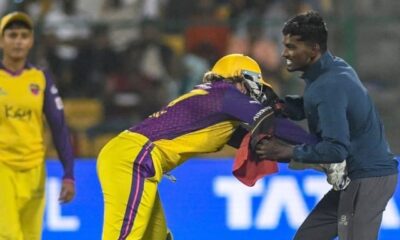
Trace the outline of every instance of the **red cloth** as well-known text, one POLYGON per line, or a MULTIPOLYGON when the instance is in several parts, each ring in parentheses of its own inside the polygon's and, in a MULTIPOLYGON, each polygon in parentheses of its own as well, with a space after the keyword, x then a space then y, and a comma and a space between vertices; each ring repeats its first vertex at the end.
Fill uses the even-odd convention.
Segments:
POLYGON ((249 150, 250 134, 248 133, 243 139, 234 159, 233 170, 232 172, 235 177, 244 184, 248 186, 253 186, 257 180, 265 176, 278 172, 278 165, 276 162, 268 160, 264 160, 257 162, 251 158, 251 154, 249 150))

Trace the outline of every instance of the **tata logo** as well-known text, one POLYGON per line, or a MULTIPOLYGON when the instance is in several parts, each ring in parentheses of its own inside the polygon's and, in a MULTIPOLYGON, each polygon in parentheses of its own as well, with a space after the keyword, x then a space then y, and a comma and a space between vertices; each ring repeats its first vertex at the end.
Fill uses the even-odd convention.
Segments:
MULTIPOLYGON (((226 199, 225 215, 227 228, 234 230, 246 230, 250 229, 269 230, 276 229, 281 223, 281 219, 285 218, 290 228, 297 229, 308 215, 311 210, 322 197, 332 188, 327 184, 325 176, 310 175, 303 178, 300 181, 293 176, 271 176, 267 181, 258 181, 255 186, 251 187, 245 186, 233 177, 224 176, 216 177, 213 182, 213 188, 214 194, 218 197, 226 199)), ((393 198, 389 202, 383 215, 382 226, 383 229, 400 229, 400 216, 398 208, 393 198)), ((341 221, 346 222, 348 221, 342 217, 341 221)))
POLYGON ((25 109, 12 106, 8 105, 5 105, 4 108, 4 114, 6 118, 11 119, 16 119, 20 120, 27 121, 31 120, 32 116, 32 110, 30 109, 25 109))

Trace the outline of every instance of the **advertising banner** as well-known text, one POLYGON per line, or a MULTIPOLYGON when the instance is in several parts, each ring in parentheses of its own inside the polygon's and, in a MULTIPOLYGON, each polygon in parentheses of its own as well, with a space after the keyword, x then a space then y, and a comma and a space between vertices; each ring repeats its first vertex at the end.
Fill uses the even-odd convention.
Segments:
MULTIPOLYGON (((252 239, 275 240, 287 240, 291 239, 296 230, 318 201, 330 188, 323 174, 313 170, 296 171, 287 169, 286 165, 282 164, 278 173, 259 180, 255 186, 248 188, 231 175, 232 159, 218 158, 195 158, 190 160, 170 173, 176 178, 175 182, 167 178, 163 178, 159 189, 168 224, 173 233, 176 240, 245 240, 252 239)), ((101 232, 103 213, 103 203, 94 160, 78 160, 76 166, 77 197, 71 204, 60 205, 57 200, 60 189, 61 165, 55 161, 48 161, 47 202, 43 238, 45 240, 94 240, 101 239, 101 232)), ((390 201, 384 214, 379 240, 396 240, 400 234, 400 190, 399 185, 395 195, 390 201)))

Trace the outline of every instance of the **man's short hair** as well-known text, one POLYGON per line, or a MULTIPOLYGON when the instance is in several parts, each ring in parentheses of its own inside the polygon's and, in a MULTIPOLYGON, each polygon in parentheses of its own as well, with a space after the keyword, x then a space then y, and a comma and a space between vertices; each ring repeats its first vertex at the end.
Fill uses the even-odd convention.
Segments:
POLYGON ((282 31, 283 35, 287 35, 300 36, 299 40, 312 43, 316 43, 320 45, 321 52, 325 52, 327 49, 327 44, 328 32, 326 24, 321 16, 317 12, 313 11, 307 11, 307 12, 299 14, 290 19, 285 23, 282 31))

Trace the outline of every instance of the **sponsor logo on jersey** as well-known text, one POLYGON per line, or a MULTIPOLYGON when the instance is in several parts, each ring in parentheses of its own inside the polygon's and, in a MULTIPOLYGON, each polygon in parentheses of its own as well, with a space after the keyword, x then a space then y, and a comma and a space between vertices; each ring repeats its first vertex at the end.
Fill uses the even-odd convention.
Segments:
POLYGON ((62 110, 64 107, 61 97, 57 97, 54 99, 56 107, 58 110, 62 110))
POLYGON ((9 105, 5 104, 7 105, 4 105, 4 116, 8 119, 15 119, 24 121, 28 121, 31 120, 33 114, 31 109, 22 108, 9 105))
POLYGON ((212 84, 210 83, 202 83, 204 84, 200 84, 196 86, 196 88, 203 89, 211 89, 212 88, 212 84))
POLYGON ((32 83, 29 85, 29 88, 32 94, 34 95, 38 95, 40 91, 40 88, 38 84, 32 83))
POLYGON ((268 106, 268 107, 261 109, 253 118, 254 122, 255 122, 262 116, 267 112, 268 112, 267 116, 268 115, 270 114, 268 113, 273 113, 273 111, 272 107, 268 106))

